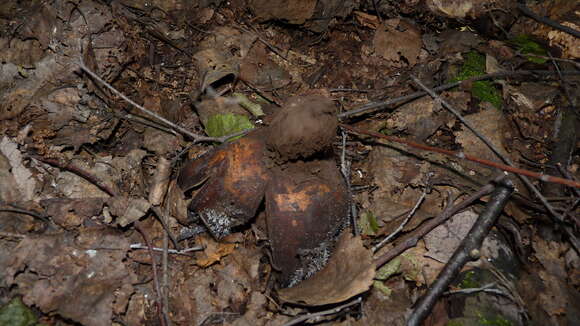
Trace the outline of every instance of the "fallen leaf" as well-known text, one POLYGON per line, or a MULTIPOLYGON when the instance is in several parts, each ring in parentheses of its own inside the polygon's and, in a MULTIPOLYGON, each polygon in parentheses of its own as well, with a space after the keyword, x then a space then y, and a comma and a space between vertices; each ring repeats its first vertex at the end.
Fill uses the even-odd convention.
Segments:
POLYGON ((279 296, 282 301, 313 306, 331 304, 341 302, 368 290, 372 284, 376 268, 370 250, 365 248, 360 237, 354 237, 348 232, 344 232, 339 240, 331 258, 326 266, 312 277, 291 288, 282 289, 278 291, 279 296))
POLYGON ((422 46, 422 42, 421 33, 419 29, 407 20, 397 18, 386 21, 377 29, 373 40, 374 52, 385 59, 395 63, 406 66, 406 63, 410 66, 414 66, 417 62, 422 46), (405 63, 402 58, 407 61, 405 63))
POLYGON ((206 257, 196 259, 196 265, 205 268, 210 266, 221 261, 222 258, 232 253, 236 249, 236 244, 224 243, 218 243, 214 246, 207 246, 203 252, 203 255, 206 257))
POLYGON ((18 145, 6 136, 4 136, 0 142, 0 151, 8 160, 11 167, 11 171, 15 182, 22 197, 17 200, 22 201, 28 201, 33 200, 36 188, 36 181, 33 177, 31 172, 23 165, 21 152, 18 149, 18 145))
POLYGON ((24 238, 14 250, 12 261, 6 272, 8 285, 17 285, 25 304, 37 307, 45 313, 52 313, 88 326, 103 326, 111 324, 113 302, 115 297, 114 291, 125 283, 134 283, 136 279, 131 271, 122 262, 129 247, 127 240, 119 233, 104 228, 81 233, 76 237, 65 233, 24 238))

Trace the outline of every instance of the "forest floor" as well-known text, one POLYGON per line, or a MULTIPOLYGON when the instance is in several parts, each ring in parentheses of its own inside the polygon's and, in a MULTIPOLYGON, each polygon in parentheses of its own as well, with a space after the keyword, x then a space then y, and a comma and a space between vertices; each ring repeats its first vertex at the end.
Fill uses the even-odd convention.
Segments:
POLYGON ((0 325, 405 325, 419 314, 417 307, 456 251, 460 251, 497 198, 490 194, 508 164, 529 172, 506 174, 516 188, 478 250, 470 250, 471 260, 445 281, 445 293, 428 306, 424 325, 574 325, 580 318, 580 259, 577 252, 580 221, 580 156, 578 105, 580 78, 580 5, 572 1, 527 1, 527 7, 510 0, 423 1, 255 0, 210 1, 116 0, 26 1, 8 0, 0 3, 0 325), (307 242, 320 237, 331 253, 314 277, 283 290, 284 266, 277 266, 288 243, 303 237, 307 242), (239 217, 231 234, 220 229, 224 220, 195 220, 187 209, 192 196, 227 218, 239 217), (275 219, 286 206, 306 221, 300 234, 275 219), (252 144, 272 144, 285 161, 248 150, 252 144), (279 142, 316 128, 318 136, 276 147, 279 142), (298 106, 310 109, 285 120, 275 115, 298 106), (227 136, 250 128, 255 130, 237 140, 227 136), (452 154, 416 148, 415 143, 431 146, 452 154), (343 230, 339 239, 330 237, 323 230, 343 230), (471 203, 444 217, 449 208, 459 207, 467 199, 471 203), (266 182, 252 179, 263 168, 266 182), (493 166, 478 164, 468 159, 492 161, 493 166), (390 141, 384 137, 403 139, 407 144, 390 141))

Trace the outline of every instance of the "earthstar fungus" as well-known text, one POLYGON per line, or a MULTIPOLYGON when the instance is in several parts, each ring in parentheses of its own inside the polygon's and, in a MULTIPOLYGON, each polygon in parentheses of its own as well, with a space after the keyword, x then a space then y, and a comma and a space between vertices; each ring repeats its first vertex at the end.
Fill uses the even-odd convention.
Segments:
POLYGON ((347 222, 348 202, 346 187, 333 158, 332 147, 338 123, 333 102, 323 96, 312 95, 291 98, 281 110, 277 112, 269 126, 252 132, 239 140, 223 145, 197 159, 186 162, 177 180, 180 189, 185 192, 198 187, 188 207, 190 214, 199 216, 210 232, 218 240, 233 231, 235 227, 246 224, 256 215, 261 203, 265 199, 266 219, 271 246, 273 264, 281 272, 279 283, 284 287, 292 286, 311 276, 324 266, 332 253, 335 241, 347 222))

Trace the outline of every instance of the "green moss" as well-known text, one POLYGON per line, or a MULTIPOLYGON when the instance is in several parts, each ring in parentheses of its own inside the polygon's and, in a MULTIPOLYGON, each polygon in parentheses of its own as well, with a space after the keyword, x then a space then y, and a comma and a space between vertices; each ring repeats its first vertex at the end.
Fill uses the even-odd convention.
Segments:
MULTIPOLYGON (((244 130, 254 128, 253 124, 249 120, 246 116, 235 114, 227 113, 229 114, 217 114, 209 117, 205 127, 207 135, 211 137, 220 137, 244 130)), ((236 137, 231 139, 232 140, 239 138, 240 137, 236 137)))
POLYGON ((0 326, 28 326, 37 325, 37 318, 33 312, 22 302, 20 298, 14 298, 7 304, 0 308, 0 326))
POLYGON ((460 321, 454 320, 452 320, 448 322, 444 325, 447 326, 463 326, 463 323, 460 321))
POLYGON ((381 281, 374 281, 373 283, 373 287, 380 291, 384 295, 388 297, 392 294, 392 290, 381 281))
POLYGON ((500 316, 495 316, 492 318, 488 318, 481 316, 479 316, 479 320, 478 321, 480 325, 485 326, 513 326, 512 322, 500 316))
POLYGON ((479 288, 480 286, 479 282, 475 279, 475 271, 466 271, 464 278, 459 285, 459 287, 463 289, 472 288, 479 288))
POLYGON ((398 257, 392 260, 383 266, 376 272, 375 277, 376 280, 386 280, 393 275, 399 272, 401 264, 401 259, 398 257))
MULTIPOLYGON (((475 51, 470 51, 465 55, 465 59, 460 71, 452 81, 459 81, 486 74, 486 61, 485 56, 475 51)), ((495 87, 491 81, 484 80, 474 82, 471 91, 471 95, 482 101, 489 102, 497 108, 501 108, 503 102, 501 92, 495 87)))
POLYGON ((542 47, 538 42, 533 41, 531 37, 527 35, 518 35, 510 40, 509 43, 516 48, 517 51, 525 55, 528 61, 541 64, 545 63, 547 61, 546 59, 537 57, 532 55, 548 56, 546 49, 542 47))
POLYGON ((376 219, 376 218, 372 212, 369 211, 364 214, 363 214, 361 219, 359 221, 359 226, 363 235, 375 235, 379 229, 378 223, 376 219))

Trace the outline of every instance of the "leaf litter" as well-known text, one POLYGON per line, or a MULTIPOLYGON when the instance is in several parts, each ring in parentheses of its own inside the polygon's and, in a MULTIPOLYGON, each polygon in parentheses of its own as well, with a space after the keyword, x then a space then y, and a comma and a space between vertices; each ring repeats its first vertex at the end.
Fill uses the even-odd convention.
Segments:
MULTIPOLYGON (((405 324, 409 308, 435 279, 481 210, 480 204, 454 216, 392 262, 397 267, 377 276, 371 248, 399 227, 426 187, 432 188, 395 240, 373 254, 375 258, 389 251, 424 223, 492 178, 496 171, 455 158, 382 143, 360 136, 348 136, 344 152, 337 136, 337 108, 346 116, 343 123, 493 160, 499 160, 435 100, 425 97, 353 118, 347 110, 414 92, 411 75, 434 87, 464 76, 475 55, 482 64, 476 75, 509 69, 552 70, 550 58, 578 60, 578 38, 521 15, 513 1, 431 1, 375 2, 343 1, 203 1, 116 1, 22 2, 6 0, 0 7, 0 235, 0 313, 22 302, 33 310, 20 309, 21 318, 45 324, 109 325, 116 320, 127 325, 170 324, 286 325, 297 319, 328 324, 405 324), (249 134, 221 145, 194 143, 165 124, 139 112, 79 71, 80 57, 90 69, 144 107, 194 133, 218 137, 255 126, 249 134), (353 236, 349 215, 351 203, 369 225, 361 236, 353 236), (188 230, 205 231, 205 235, 183 236, 188 230), (164 245, 178 253, 164 258, 164 245), (136 232, 135 223, 146 233, 147 241, 136 232), (166 237, 169 231, 178 245, 166 237)), ((518 184, 518 192, 484 243, 480 260, 464 266, 464 273, 483 270, 505 295, 446 296, 435 306, 428 324, 471 322, 523 325, 527 323, 570 325, 577 319, 578 254, 523 184, 518 184)), ((562 108, 573 102, 560 89, 578 87, 578 77, 565 75, 565 85, 534 78, 514 78, 468 83, 441 93, 518 166, 540 171, 552 158, 562 108)), ((579 8, 572 1, 529 2, 531 10, 576 30, 579 24, 568 14, 579 8)), ((574 191, 561 187, 549 197, 570 226, 578 212, 574 191)), ((579 152, 573 147, 564 161, 566 172, 578 178, 579 152)), ((577 64, 559 60, 560 70, 577 70, 577 64)))

